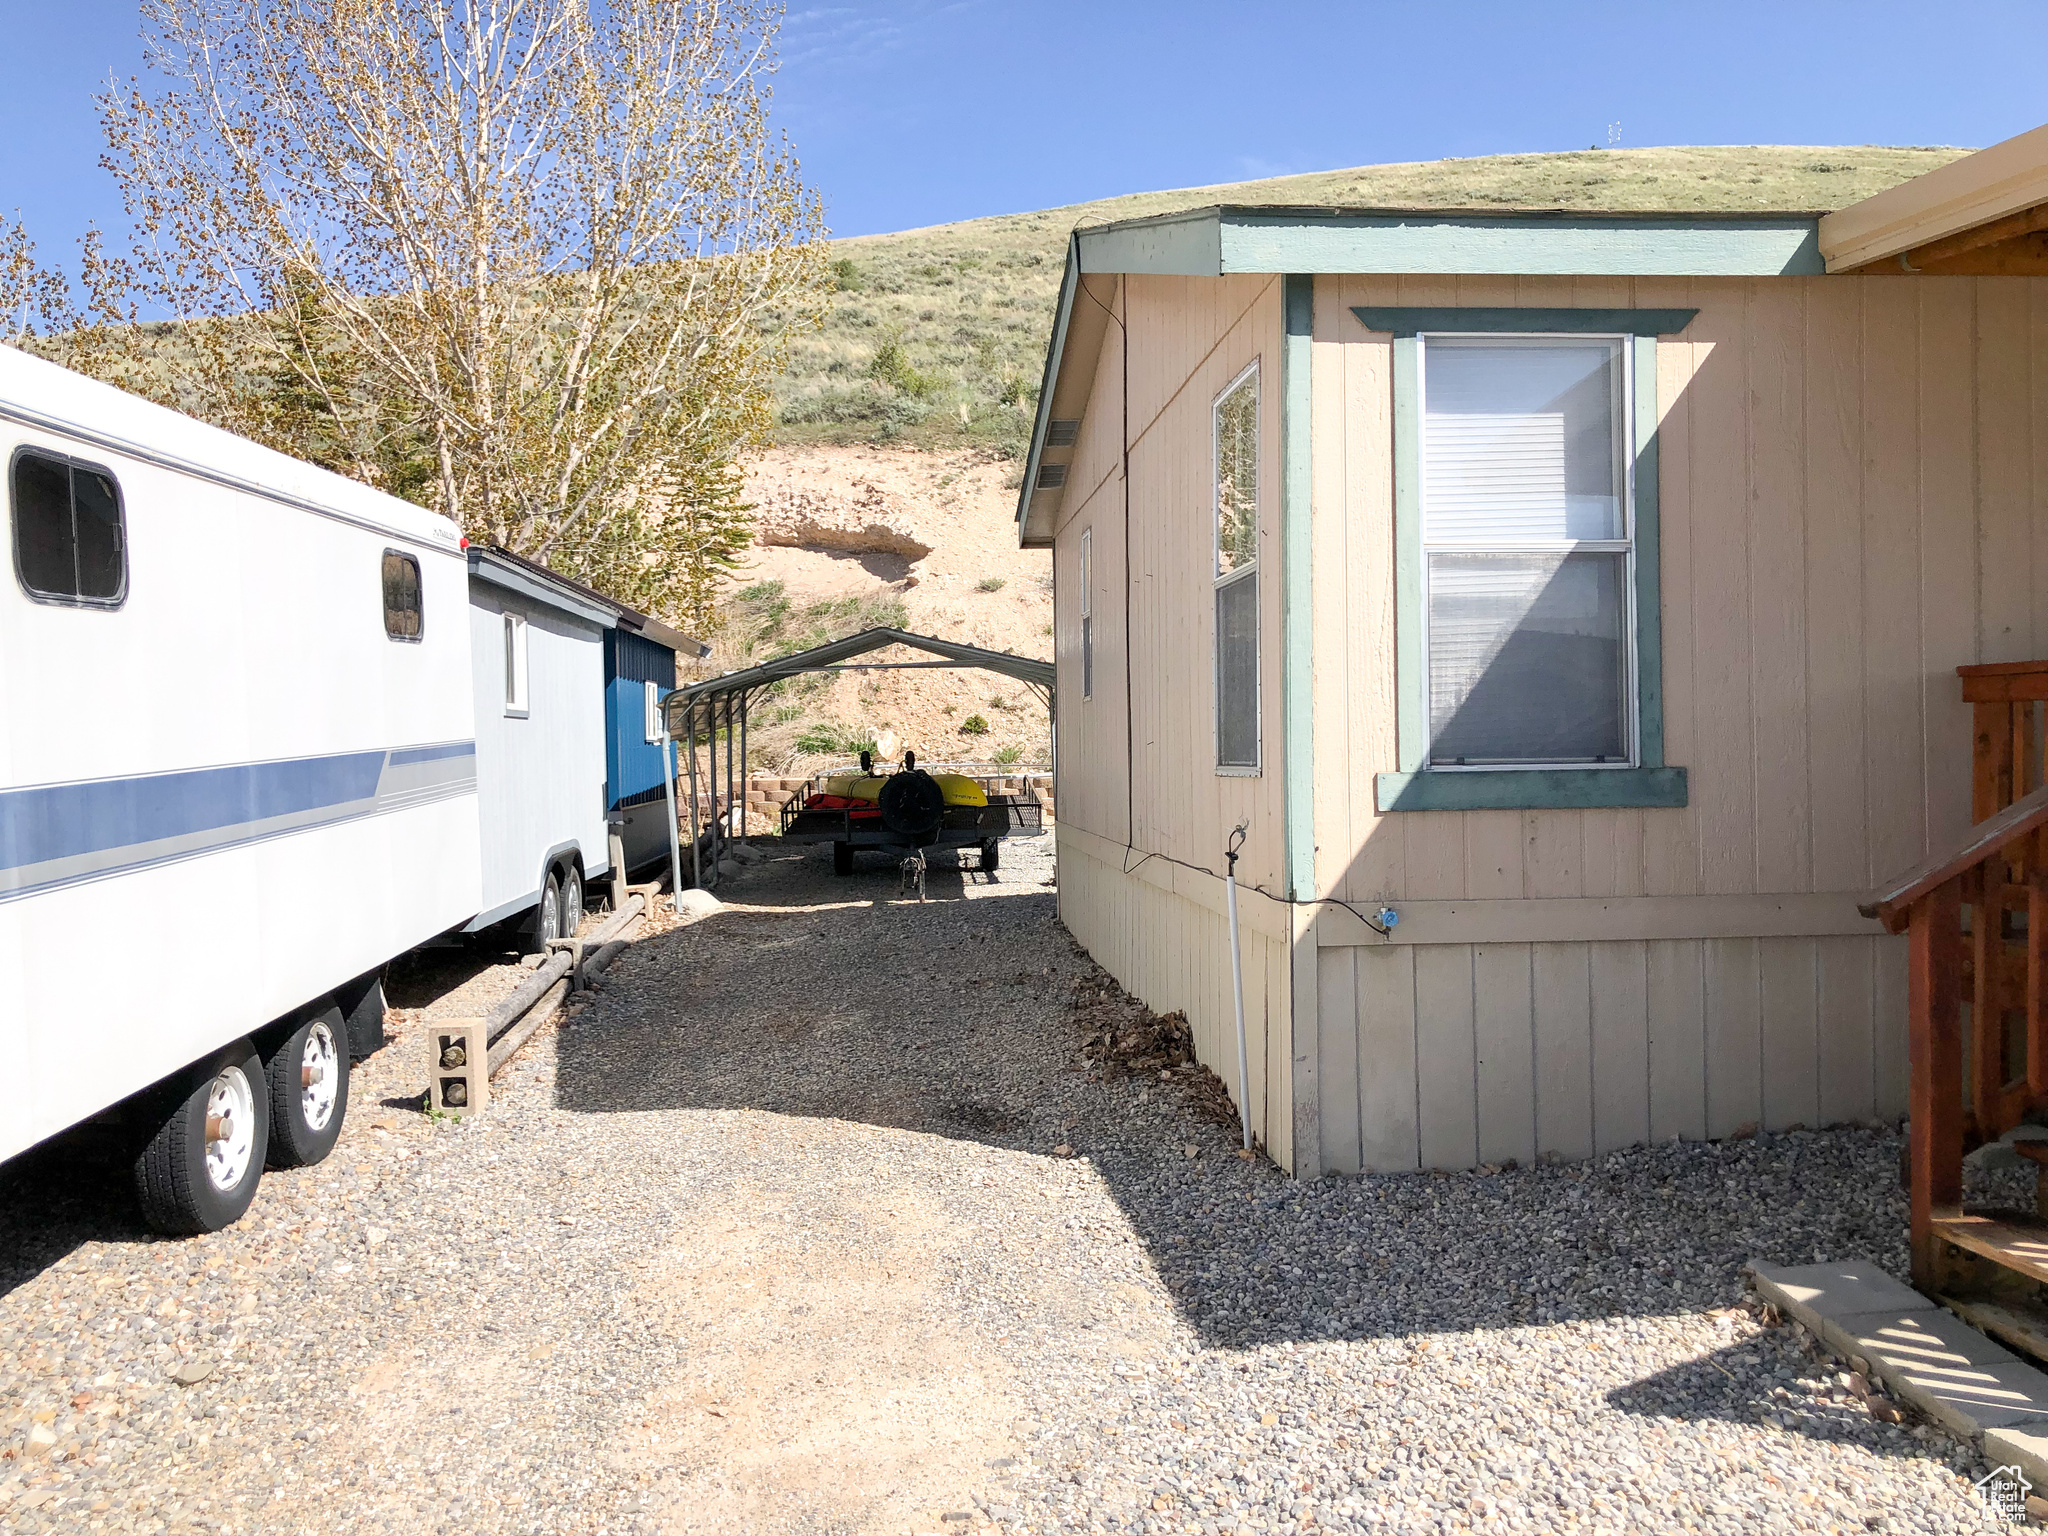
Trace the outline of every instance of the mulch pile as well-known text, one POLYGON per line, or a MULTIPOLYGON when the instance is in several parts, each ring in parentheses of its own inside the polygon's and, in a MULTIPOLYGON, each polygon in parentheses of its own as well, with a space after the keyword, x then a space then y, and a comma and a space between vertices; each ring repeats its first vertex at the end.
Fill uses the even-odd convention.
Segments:
POLYGON ((1185 1014, 1178 1010, 1163 1015, 1154 1013, 1124 991, 1108 972, 1093 967, 1074 984, 1071 1017, 1082 1033, 1080 1055, 1105 1076, 1168 1076, 1189 1090, 1196 1105, 1218 1119, 1234 1123, 1237 1117, 1221 1078, 1197 1062, 1194 1039, 1185 1014))

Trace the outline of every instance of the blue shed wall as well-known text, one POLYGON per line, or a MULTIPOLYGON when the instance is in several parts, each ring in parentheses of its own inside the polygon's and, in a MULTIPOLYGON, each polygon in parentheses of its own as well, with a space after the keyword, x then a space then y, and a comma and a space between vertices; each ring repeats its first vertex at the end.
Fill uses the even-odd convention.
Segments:
POLYGON ((663 695, 675 687, 675 652, 631 631, 611 629, 605 635, 605 682, 607 789, 608 808, 614 809, 660 788, 663 782, 660 746, 645 741, 644 683, 655 682, 663 695))

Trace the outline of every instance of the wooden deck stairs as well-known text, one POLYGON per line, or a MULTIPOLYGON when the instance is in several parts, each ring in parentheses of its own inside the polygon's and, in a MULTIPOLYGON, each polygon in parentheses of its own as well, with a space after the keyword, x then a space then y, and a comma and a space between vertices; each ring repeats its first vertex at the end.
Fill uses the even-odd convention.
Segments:
POLYGON ((2048 713, 2048 661, 1959 667, 1964 700, 1973 706, 1973 828, 1955 847, 1891 883, 1862 911, 1909 938, 1909 1168, 1913 1284, 2007 1342, 2048 1360, 2048 1138, 2011 1137, 2019 1127, 2048 1124, 2048 789, 2043 783, 2044 713, 2048 713), (1973 1147, 2004 1139, 2037 1169, 2033 1210, 1965 1210, 1962 1159, 1973 1147))

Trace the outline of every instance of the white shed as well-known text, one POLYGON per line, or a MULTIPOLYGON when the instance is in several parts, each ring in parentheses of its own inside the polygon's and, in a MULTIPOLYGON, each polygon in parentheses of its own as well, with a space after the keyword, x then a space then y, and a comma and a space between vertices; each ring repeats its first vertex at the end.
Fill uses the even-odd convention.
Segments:
POLYGON ((617 616, 574 586, 505 550, 469 549, 469 594, 476 710, 478 802, 481 825, 482 905, 468 932, 531 913, 530 929, 539 941, 573 932, 582 912, 584 884, 608 872, 603 636, 617 616))

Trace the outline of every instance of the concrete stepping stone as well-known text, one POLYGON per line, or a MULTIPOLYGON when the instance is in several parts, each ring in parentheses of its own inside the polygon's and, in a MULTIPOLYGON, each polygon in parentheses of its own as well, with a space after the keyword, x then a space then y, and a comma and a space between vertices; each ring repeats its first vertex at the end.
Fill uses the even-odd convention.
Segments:
POLYGON ((1981 1438, 1987 1457, 2018 1465, 2037 1486, 2048 1486, 2048 1374, 1871 1263, 1782 1266, 1753 1261, 1748 1267, 1759 1294, 1814 1333, 1837 1355, 1862 1357, 1885 1388, 1963 1438, 1981 1438))

